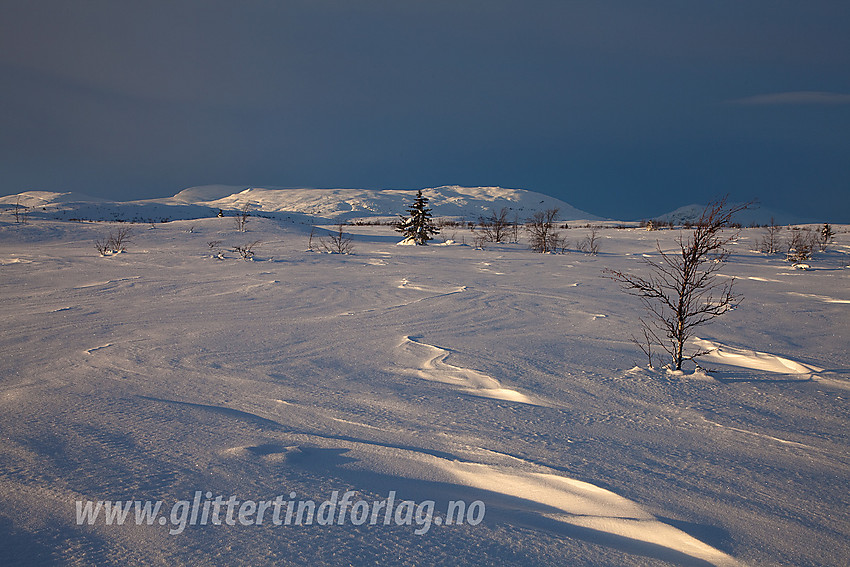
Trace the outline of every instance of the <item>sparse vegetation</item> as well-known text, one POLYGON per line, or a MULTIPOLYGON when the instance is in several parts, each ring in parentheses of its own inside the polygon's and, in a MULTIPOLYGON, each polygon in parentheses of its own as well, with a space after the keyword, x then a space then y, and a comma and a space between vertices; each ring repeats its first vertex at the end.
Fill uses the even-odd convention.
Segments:
POLYGON ((235 225, 238 232, 246 232, 248 220, 250 216, 250 203, 245 202, 237 214, 234 218, 235 225))
POLYGON ((314 242, 316 229, 315 225, 312 225, 311 228, 308 239, 308 250, 312 252, 313 250, 314 252, 314 242))
POLYGON ((559 208, 551 208, 544 211, 539 211, 535 213, 528 220, 526 224, 526 229, 529 235, 531 249, 537 252, 543 253, 560 252, 564 249, 566 242, 555 227, 559 211, 559 208))
POLYGON ((221 247, 222 241, 218 240, 214 240, 207 243, 212 257, 218 259, 224 259, 224 251, 221 247))
POLYGON ((811 259, 814 251, 818 244, 818 237, 808 228, 801 229, 795 228, 792 232, 791 237, 787 244, 786 260, 793 263, 798 263, 805 262, 811 259))
POLYGON ((672 369, 681 370, 683 362, 704 355, 706 351, 686 352, 686 341, 691 337, 693 329, 733 309, 741 298, 733 292, 734 278, 718 281, 715 275, 729 254, 727 247, 737 235, 737 232, 723 234, 723 228, 729 226, 732 215, 748 206, 746 205, 728 206, 724 197, 706 207, 689 236, 679 235, 676 240, 679 248, 679 254, 669 254, 661 250, 660 243, 655 244, 662 261, 643 260, 651 275, 643 276, 610 269, 604 270, 607 275, 621 284, 624 291, 639 298, 649 316, 640 319, 642 339, 632 336, 633 340, 648 357, 652 366, 652 346, 658 346, 670 356, 672 369))
POLYGON ((95 248, 101 256, 105 256, 125 252, 127 243, 130 243, 131 229, 128 227, 121 227, 110 232, 107 238, 103 239, 99 239, 95 241, 95 248))
POLYGON ((345 224, 340 222, 337 226, 337 230, 335 233, 331 233, 327 238, 323 238, 320 242, 324 250, 329 253, 340 254, 349 254, 353 253, 353 242, 351 237, 344 232, 343 228, 345 224))
POLYGON ((493 210, 488 217, 479 219, 479 223, 485 240, 489 242, 500 243, 504 241, 507 237, 512 224, 508 219, 508 209, 504 207, 498 211, 493 210))
POLYGON ((587 235, 578 244, 579 251, 590 255, 597 255, 599 252, 599 240, 597 227, 592 227, 587 235))
POLYGON ((767 254, 775 254, 779 252, 780 246, 780 235, 782 227, 777 225, 773 217, 771 217, 770 222, 765 229, 765 233, 762 237, 760 244, 760 252, 767 254))
POLYGON ((820 230, 818 242, 820 251, 822 252, 826 251, 829 245, 831 244, 835 234, 832 228, 828 223, 824 223, 820 230))
POLYGON ((13 214, 15 219, 15 224, 27 224, 28 222, 30 210, 29 207, 20 204, 20 196, 16 200, 13 210, 13 214))
POLYGON ((255 254, 254 249, 261 242, 258 240, 247 244, 234 246, 233 251, 239 254, 243 260, 253 260, 255 254))

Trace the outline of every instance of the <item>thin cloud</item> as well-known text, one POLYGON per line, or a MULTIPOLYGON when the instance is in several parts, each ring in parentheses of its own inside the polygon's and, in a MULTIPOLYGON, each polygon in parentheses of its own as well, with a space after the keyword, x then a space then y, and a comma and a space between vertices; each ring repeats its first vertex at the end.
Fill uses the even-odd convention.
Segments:
POLYGON ((831 105, 850 104, 850 94, 816 91, 795 91, 788 92, 764 94, 727 101, 728 104, 747 105, 831 105))

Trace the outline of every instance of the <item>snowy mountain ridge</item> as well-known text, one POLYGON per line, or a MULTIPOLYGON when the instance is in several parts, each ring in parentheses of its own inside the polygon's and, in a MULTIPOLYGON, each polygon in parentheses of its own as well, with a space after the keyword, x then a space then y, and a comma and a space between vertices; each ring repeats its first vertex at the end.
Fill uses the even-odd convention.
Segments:
MULTIPOLYGON (((777 225, 807 224, 818 222, 817 219, 806 218, 783 211, 763 207, 756 203, 734 215, 733 221, 745 226, 753 224, 765 225, 770 223, 772 218, 777 225)), ((692 223, 698 220, 707 205, 701 204, 692 204, 683 206, 659 216, 654 219, 681 225, 688 222, 692 223)), ((744 203, 733 203, 733 205, 740 205, 744 203)))
MULTIPOLYGON (((253 211, 275 216, 302 216, 336 222, 367 218, 395 217, 405 211, 415 197, 415 189, 317 189, 313 188, 247 187, 224 185, 206 185, 186 189, 169 198, 128 201, 114 201, 99 199, 76 193, 59 193, 32 191, 0 198, 0 204, 8 209, 17 203, 30 209, 32 215, 50 218, 80 218, 92 220, 177 220, 215 216, 219 210, 238 210, 247 205, 253 211)), ((603 220, 598 216, 582 211, 561 200, 528 190, 487 187, 444 186, 424 189, 423 194, 429 198, 433 216, 441 217, 457 217, 475 220, 503 207, 523 220, 538 211, 558 207, 560 220, 603 220)))

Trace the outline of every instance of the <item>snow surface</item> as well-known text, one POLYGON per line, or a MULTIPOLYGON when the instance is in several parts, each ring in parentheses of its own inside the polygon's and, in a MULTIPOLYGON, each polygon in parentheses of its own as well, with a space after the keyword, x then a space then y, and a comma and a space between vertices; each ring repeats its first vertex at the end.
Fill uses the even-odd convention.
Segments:
MULTIPOLYGON (((850 424, 848 338, 850 334, 850 233, 841 225, 833 248, 814 257, 807 271, 794 270, 780 257, 755 253, 761 230, 743 230, 722 272, 746 298, 737 308, 699 331, 693 346, 713 350, 702 362, 706 372, 672 374, 642 367, 644 356, 628 338, 642 313, 638 303, 601 274, 604 267, 642 272, 644 257, 657 258, 656 241, 670 251, 679 232, 602 229, 599 256, 534 254, 524 245, 398 247, 391 227, 353 226, 354 255, 308 252, 309 225, 251 217, 247 233, 237 233, 231 219, 209 218, 157 224, 74 223, 34 218, 24 226, 0 216, 0 353, 0 562, 4 565, 753 565, 850 565, 850 424), (75 525, 75 500, 189 500, 196 490, 257 501, 291 493, 319 501, 350 489, 371 502, 396 490, 399 499, 436 500, 439 513, 449 500, 485 501, 486 515, 481 525, 435 526, 421 536, 408 526, 196 526, 171 536, 167 526, 75 525), (92 244, 119 226, 132 226, 127 252, 101 258, 92 244), (259 240, 254 262, 227 251, 225 260, 212 259, 208 242, 215 240, 225 249, 259 240)), ((574 248, 586 229, 563 230, 574 248)), ((318 227, 319 238, 334 227, 318 227)))

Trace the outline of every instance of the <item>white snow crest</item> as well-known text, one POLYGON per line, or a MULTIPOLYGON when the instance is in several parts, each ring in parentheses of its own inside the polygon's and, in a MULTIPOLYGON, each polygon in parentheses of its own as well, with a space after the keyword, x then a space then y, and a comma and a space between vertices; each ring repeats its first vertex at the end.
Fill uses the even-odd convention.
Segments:
POLYGON ((490 465, 452 461, 445 461, 442 466, 461 483, 478 488, 536 503, 548 509, 543 515, 561 522, 663 547, 717 566, 727 566, 740 565, 737 561, 728 555, 667 524, 662 523, 635 503, 612 492, 589 483, 549 473, 520 472, 515 470, 504 470, 490 465))
POLYGON ((478 396, 525 403, 535 405, 544 405, 519 391, 502 387, 499 381, 481 372, 472 369, 455 366, 445 362, 450 352, 444 349, 416 340, 406 335, 397 348, 399 361, 403 367, 402 372, 411 374, 427 380, 445 383, 455 386, 462 391, 478 396))
POLYGON ((692 340, 696 346, 710 352, 700 358, 707 361, 722 364, 783 374, 796 374, 813 375, 824 370, 818 367, 797 362, 786 358, 771 354, 748 349, 727 346, 717 342, 696 338, 692 340))

